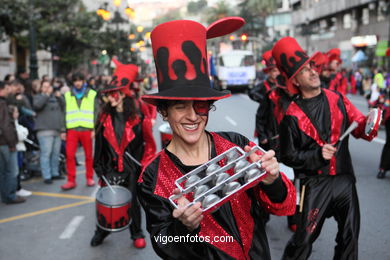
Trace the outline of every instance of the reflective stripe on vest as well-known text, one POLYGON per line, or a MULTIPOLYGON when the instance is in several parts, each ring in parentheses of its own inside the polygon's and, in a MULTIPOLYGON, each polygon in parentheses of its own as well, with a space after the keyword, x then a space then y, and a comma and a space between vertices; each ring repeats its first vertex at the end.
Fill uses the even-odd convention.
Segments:
POLYGON ((90 129, 94 128, 94 101, 97 93, 93 90, 89 90, 88 95, 83 97, 81 102, 81 106, 79 107, 75 96, 72 96, 70 91, 65 94, 66 110, 66 127, 67 129, 79 127, 90 128, 90 129))

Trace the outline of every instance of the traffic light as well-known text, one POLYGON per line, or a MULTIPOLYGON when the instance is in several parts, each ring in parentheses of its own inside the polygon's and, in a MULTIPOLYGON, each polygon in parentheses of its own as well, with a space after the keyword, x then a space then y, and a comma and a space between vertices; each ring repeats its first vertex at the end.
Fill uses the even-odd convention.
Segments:
POLYGON ((235 36, 234 35, 230 35, 229 37, 230 41, 234 41, 235 40, 235 36))
POLYGON ((242 34, 240 37, 241 41, 247 41, 248 39, 248 38, 247 34, 242 34))

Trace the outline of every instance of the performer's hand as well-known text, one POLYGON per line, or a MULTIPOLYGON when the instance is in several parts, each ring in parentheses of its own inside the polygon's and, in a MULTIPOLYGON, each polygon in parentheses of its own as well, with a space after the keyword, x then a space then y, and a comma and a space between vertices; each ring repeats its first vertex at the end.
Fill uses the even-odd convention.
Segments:
MULTIPOLYGON (((181 196, 178 200, 178 209, 174 209, 172 214, 174 218, 176 218, 181 222, 187 227, 189 231, 192 231, 199 227, 200 223, 203 218, 201 206, 201 203, 199 202, 196 203, 190 207, 188 207, 189 201, 183 196, 181 196)), ((180 193, 179 189, 175 189, 173 192, 174 194, 178 194, 180 193)))
MULTIPOLYGON (((263 154, 264 155, 259 155, 255 153, 252 153, 249 158, 252 162, 256 162, 260 160, 261 160, 261 164, 264 169, 265 169, 267 173, 265 178, 262 181, 263 183, 268 184, 272 184, 276 178, 277 179, 279 176, 279 164, 276 159, 275 156, 275 152, 272 150, 270 150, 263 154)), ((252 148, 249 146, 245 146, 245 149, 244 147, 245 152, 249 152, 252 148)))
POLYGON ((262 167, 266 170, 267 173, 265 178, 261 181, 265 184, 272 184, 279 176, 279 164, 275 156, 275 152, 272 150, 270 150, 263 154, 261 158, 261 163, 262 167))
POLYGON ((322 155, 325 160, 330 160, 333 156, 337 150, 333 145, 329 144, 325 144, 322 148, 322 155))

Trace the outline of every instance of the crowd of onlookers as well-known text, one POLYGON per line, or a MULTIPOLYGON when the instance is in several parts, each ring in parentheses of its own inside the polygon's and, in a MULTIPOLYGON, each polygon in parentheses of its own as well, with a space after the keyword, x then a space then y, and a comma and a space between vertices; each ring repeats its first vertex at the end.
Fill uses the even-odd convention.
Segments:
MULTIPOLYGON (((33 173, 40 172, 44 183, 50 184, 55 180, 64 179, 65 166, 59 163, 64 163, 65 151, 65 134, 66 130, 65 113, 65 104, 64 93, 70 91, 73 83, 70 75, 63 79, 57 78, 50 79, 46 74, 40 79, 30 80, 28 73, 22 71, 18 75, 8 74, 1 83, 0 92, 0 122, 0 186, 2 202, 9 204, 25 202, 25 197, 30 196, 31 192, 22 188, 20 181, 29 177, 33 173), (38 171, 30 172, 26 164, 31 164, 33 159, 29 155, 30 150, 38 150, 38 171)), ((98 91, 111 81, 111 76, 103 76, 95 77, 91 76, 87 80, 83 79, 82 84, 90 89, 98 91)))

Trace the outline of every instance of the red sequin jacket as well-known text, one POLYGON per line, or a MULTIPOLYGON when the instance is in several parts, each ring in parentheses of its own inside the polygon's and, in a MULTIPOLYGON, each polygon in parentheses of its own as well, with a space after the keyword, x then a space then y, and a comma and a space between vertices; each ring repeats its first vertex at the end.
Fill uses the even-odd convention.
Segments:
MULTIPOLYGON (((199 228, 190 233, 183 224, 172 216, 173 208, 168 199, 175 187, 174 181, 181 176, 191 170, 181 163, 179 159, 168 151, 162 150, 157 156, 144 170, 139 179, 138 193, 139 199, 146 213, 147 226, 154 249, 159 256, 164 259, 270 259, 269 248, 262 215, 265 211, 278 215, 292 215, 295 210, 295 190, 292 184, 283 174, 269 186, 261 184, 242 193, 232 200, 224 204, 213 213, 204 215, 199 228), (197 242, 184 241, 184 237, 195 239, 195 235, 207 239, 203 242, 197 242), (230 236, 234 239, 229 242, 217 241, 213 238, 223 238, 230 236), (181 236, 181 242, 170 242, 166 240, 181 236)), ((232 147, 238 145, 242 148, 250 143, 248 139, 236 133, 211 133, 212 139, 212 157, 222 153, 232 147)))

